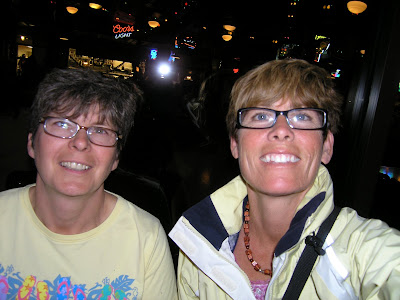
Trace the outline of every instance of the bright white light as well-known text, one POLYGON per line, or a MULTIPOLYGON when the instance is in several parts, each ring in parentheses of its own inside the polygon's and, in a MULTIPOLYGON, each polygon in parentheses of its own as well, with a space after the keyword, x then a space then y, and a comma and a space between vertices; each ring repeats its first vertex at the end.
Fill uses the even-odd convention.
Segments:
POLYGON ((167 75, 169 74, 171 70, 170 66, 166 64, 163 64, 159 66, 159 72, 162 76, 167 75))

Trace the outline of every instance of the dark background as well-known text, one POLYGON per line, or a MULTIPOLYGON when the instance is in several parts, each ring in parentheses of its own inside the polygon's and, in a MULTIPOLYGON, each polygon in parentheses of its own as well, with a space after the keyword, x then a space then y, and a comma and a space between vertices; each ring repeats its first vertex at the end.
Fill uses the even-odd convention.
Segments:
POLYGON ((76 55, 89 57, 92 63, 87 67, 96 68, 95 61, 115 60, 132 63, 133 71, 129 72, 117 67, 112 70, 98 69, 109 75, 116 74, 138 84, 144 91, 145 101, 138 112, 135 125, 122 156, 119 171, 111 178, 107 187, 146 208, 160 218, 167 216, 168 227, 175 222, 183 211, 237 175, 238 168, 229 151, 229 142, 225 129, 224 120, 230 89, 236 79, 250 69, 267 61, 289 57, 301 58, 318 65, 333 73, 340 69, 340 77, 335 78, 337 88, 344 96, 342 127, 335 140, 335 154, 328 167, 335 183, 335 198, 338 205, 354 207, 362 216, 382 218, 392 226, 399 227, 397 204, 399 198, 399 84, 400 80, 399 1, 367 1, 368 6, 365 12, 355 15, 349 12, 345 1, 336 0, 264 1, 239 2, 225 1, 162 1, 154 0, 100 1, 104 9, 96 10, 89 8, 88 1, 46 0, 5 0, 3 4, 2 14, 1 54, 2 90, 0 118, 0 136, 2 141, 0 149, 0 190, 23 183, 24 176, 35 168, 26 153, 26 121, 37 84, 49 70, 55 67, 86 67, 81 64, 72 65, 69 49, 76 49, 76 55), (171 75, 161 78, 156 68, 159 62, 167 61, 171 54, 176 58, 171 75), (117 39, 112 31, 113 25, 127 26, 127 22, 136 29, 129 38, 117 39), (19 46, 31 46, 32 52, 22 71, 17 68, 20 61, 19 46), (225 42, 222 38, 224 24, 235 25, 231 41, 225 42), (158 19, 160 26, 152 30, 146 22, 151 19, 158 19), (79 10, 73 16, 66 11, 67 5, 76 5, 79 10), (149 55, 151 49, 158 49, 158 58, 153 62, 149 55), (317 59, 322 48, 328 45, 328 49, 317 59), (123 17, 124 24, 115 20, 117 16, 123 17), (28 37, 25 41, 20 40, 21 35, 28 37), (160 200, 166 205, 160 208, 160 200))

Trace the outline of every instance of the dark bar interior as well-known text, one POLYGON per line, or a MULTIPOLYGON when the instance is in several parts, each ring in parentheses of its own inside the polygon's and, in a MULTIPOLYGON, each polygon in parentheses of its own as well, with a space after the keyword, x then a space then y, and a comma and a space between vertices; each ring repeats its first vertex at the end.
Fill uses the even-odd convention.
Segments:
POLYGON ((167 232, 185 210, 239 174, 237 163, 231 155, 225 121, 230 89, 237 78, 254 67, 267 61, 289 58, 301 58, 328 70, 344 98, 341 129, 335 140, 334 156, 328 167, 335 185, 335 203, 356 209, 362 216, 382 219, 391 226, 400 229, 400 219, 397 215, 397 202, 400 198, 400 161, 399 157, 400 127, 400 1, 367 0, 367 9, 361 13, 350 12, 346 0, 300 0, 235 2, 200 0, 174 1, 148 0, 101 0, 90 6, 88 1, 60 0, 5 0, 2 9, 1 59, 2 91, 0 117, 0 191, 35 182, 35 172, 33 162, 26 152, 27 132, 27 118, 37 85, 47 72, 54 68, 90 68, 108 76, 119 77, 136 83, 144 92, 145 100, 136 116, 134 128, 123 151, 119 167, 106 182, 106 187, 159 217, 167 232))

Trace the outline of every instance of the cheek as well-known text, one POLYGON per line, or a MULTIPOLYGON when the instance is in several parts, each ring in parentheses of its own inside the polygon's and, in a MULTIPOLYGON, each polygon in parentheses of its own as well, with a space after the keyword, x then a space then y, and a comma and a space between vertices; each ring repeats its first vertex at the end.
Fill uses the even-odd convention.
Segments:
POLYGON ((93 152, 94 156, 92 156, 97 158, 99 164, 104 166, 105 167, 110 171, 111 171, 115 170, 118 166, 119 162, 117 150, 107 149, 106 153, 103 148, 98 148, 99 152, 94 153, 93 152))

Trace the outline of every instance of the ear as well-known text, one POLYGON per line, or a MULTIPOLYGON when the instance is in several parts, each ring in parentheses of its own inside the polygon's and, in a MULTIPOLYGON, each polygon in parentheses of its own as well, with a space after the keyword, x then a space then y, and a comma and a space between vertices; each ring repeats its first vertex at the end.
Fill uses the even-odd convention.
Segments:
POLYGON ((111 171, 113 171, 118 167, 119 163, 120 153, 121 155, 120 150, 121 152, 120 148, 119 151, 116 147, 115 150, 115 154, 114 161, 111 168, 111 171))
POLYGON ((239 155, 238 150, 238 143, 236 139, 234 137, 230 137, 230 147, 232 155, 235 159, 238 159, 239 155))
POLYGON ((31 158, 35 159, 35 153, 33 143, 33 137, 32 133, 30 133, 28 134, 27 149, 28 153, 31 158))
POLYGON ((324 142, 323 146, 323 150, 321 160, 322 163, 327 164, 328 164, 331 159, 333 154, 334 138, 334 137, 331 131, 328 131, 327 136, 324 142))
POLYGON ((112 170, 110 171, 114 171, 118 166, 119 162, 118 156, 116 156, 116 160, 115 158, 114 162, 112 166, 112 170))

